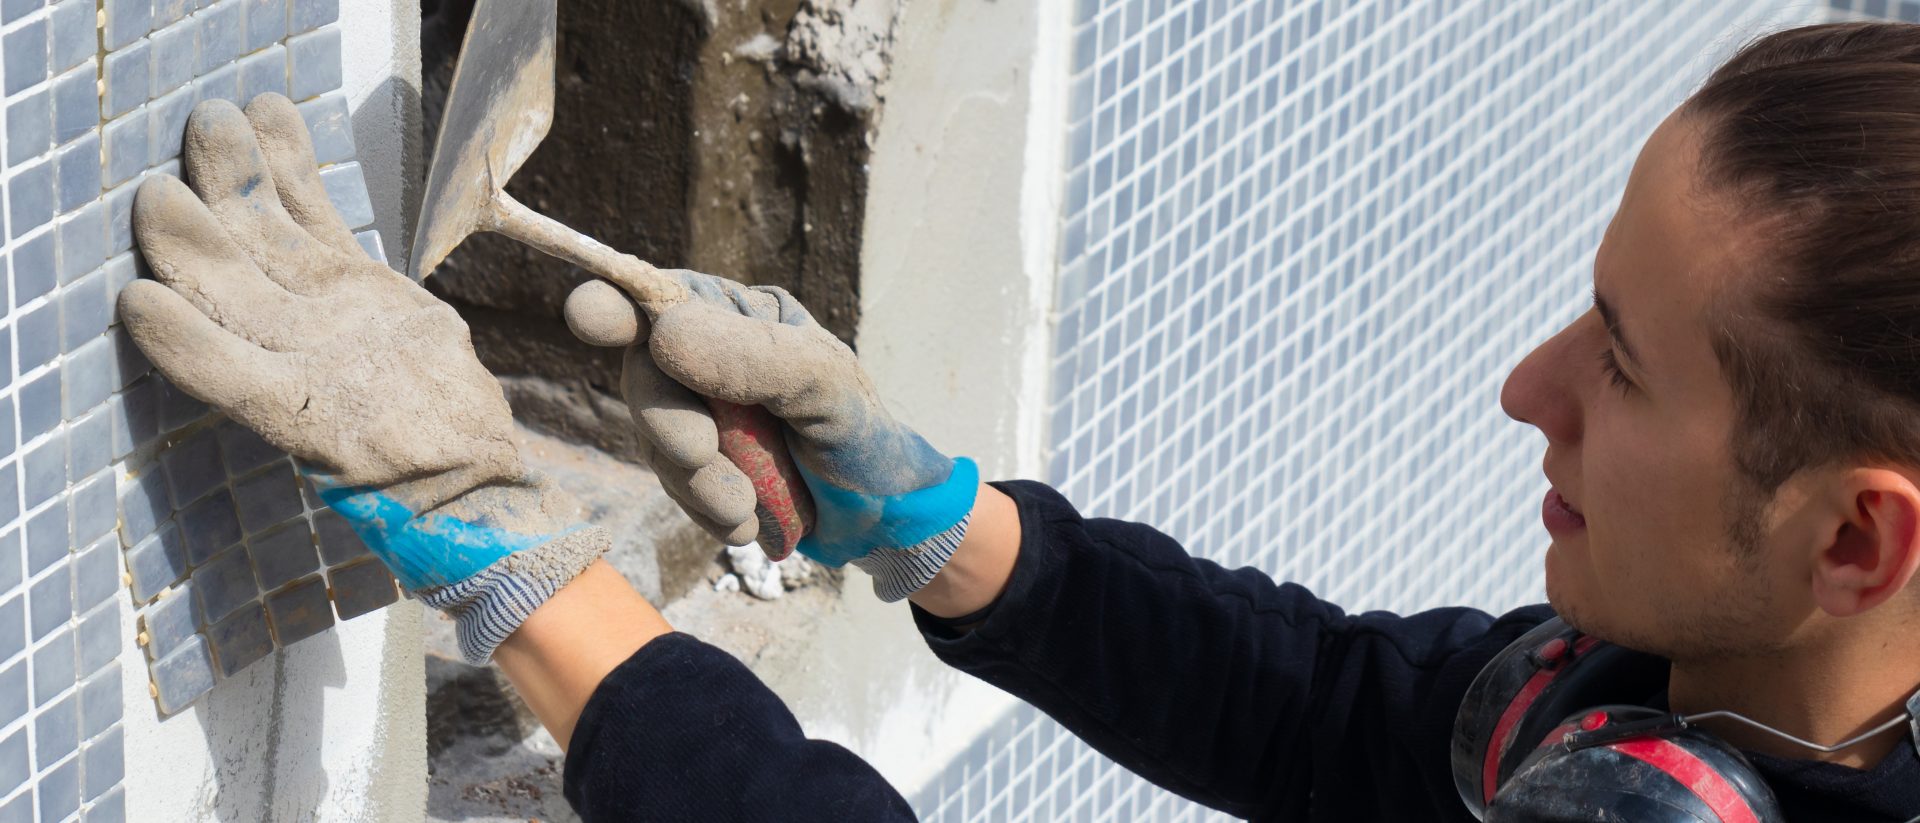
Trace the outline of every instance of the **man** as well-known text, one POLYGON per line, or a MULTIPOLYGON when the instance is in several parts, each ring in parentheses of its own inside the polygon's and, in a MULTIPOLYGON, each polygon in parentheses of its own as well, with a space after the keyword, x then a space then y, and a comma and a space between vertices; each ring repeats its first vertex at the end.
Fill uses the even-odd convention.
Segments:
MULTIPOLYGON (((1297 586, 1197 559, 1148 526, 1081 517, 1060 495, 1033 481, 981 484, 970 461, 949 459, 885 413, 854 357, 783 292, 676 272, 696 297, 646 320, 626 360, 628 398, 665 486, 698 523, 738 541, 752 537, 753 495, 742 472, 720 457, 703 398, 763 406, 786 421, 790 450, 820 511, 817 529, 800 547, 814 558, 868 569, 882 597, 911 599, 914 619, 938 657, 1034 703, 1117 762, 1186 797, 1243 817, 1282 820, 1467 820, 1448 758, 1461 697, 1491 658, 1554 614, 1593 636, 1670 660, 1666 690, 1645 700, 1686 713, 1725 709, 1818 745, 1843 740, 1898 716, 1920 678, 1920 434, 1920 182, 1920 27, 1858 24, 1783 31, 1749 46, 1649 137, 1594 263, 1595 306, 1526 358, 1501 396, 1507 413, 1546 434, 1547 606, 1494 617, 1467 608, 1348 615, 1297 586)), ((325 497, 423 601, 454 614, 469 658, 496 660, 557 739, 567 743, 566 794, 587 820, 909 820, 912 811, 868 766, 837 745, 806 739, 789 713, 740 663, 671 627, 597 556, 605 535, 568 519, 561 494, 523 467, 507 442, 508 412, 450 309, 359 253, 325 202, 297 116, 283 99, 260 98, 246 111, 205 103, 189 122, 188 188, 163 177, 141 188, 135 226, 158 281, 130 284, 119 308, 137 344, 177 384, 301 458, 325 497)), ((1821 753, 1731 720, 1702 724, 1743 751, 1792 821, 1906 820, 1920 814, 1920 741, 1897 726, 1837 752, 1821 753)))

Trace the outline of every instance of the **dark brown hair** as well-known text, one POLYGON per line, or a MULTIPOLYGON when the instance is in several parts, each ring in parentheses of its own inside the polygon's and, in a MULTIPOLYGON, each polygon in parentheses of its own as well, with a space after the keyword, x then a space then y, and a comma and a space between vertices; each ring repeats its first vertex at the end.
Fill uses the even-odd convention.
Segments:
MULTIPOLYGON (((1730 290, 1718 306, 1714 347, 1740 404, 1732 448, 1737 466, 1763 501, 1798 470, 1865 458, 1920 468, 1920 26, 1889 23, 1815 25, 1778 32, 1749 43, 1715 72, 1681 110, 1703 124, 1701 182, 1763 238, 1745 285, 1730 290)), ((1746 523, 1742 542, 1751 542, 1758 524, 1746 523)))

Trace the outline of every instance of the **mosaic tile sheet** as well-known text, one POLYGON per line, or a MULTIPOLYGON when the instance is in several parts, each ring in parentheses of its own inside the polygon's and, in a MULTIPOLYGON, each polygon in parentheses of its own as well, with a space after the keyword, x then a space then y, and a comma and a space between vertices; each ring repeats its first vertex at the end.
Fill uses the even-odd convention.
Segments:
MULTIPOLYGON (((289 459, 165 383, 116 325, 112 303, 119 288, 141 273, 129 225, 133 193, 146 174, 177 172, 184 119, 197 101, 217 97, 239 102, 273 90, 300 100, 326 170, 329 192, 358 229, 372 222, 368 194, 354 155, 341 69, 337 0, 0 0, 0 821, 124 820, 122 721, 128 712, 174 713, 271 650, 398 599, 393 582, 340 522, 304 495, 289 459), (116 659, 125 644, 116 595, 132 599, 150 671, 125 673, 116 659), (150 706, 122 706, 121 677, 149 677, 157 700, 150 706)), ((377 234, 360 233, 371 254, 381 257, 377 234)))
MULTIPOLYGON (((1497 390, 1513 363, 1584 308, 1592 255, 1643 138, 1733 45, 1782 23, 1815 22, 1827 13, 1813 3, 1625 0, 1075 0, 1047 479, 1089 514, 1152 522, 1199 555, 1299 582, 1351 611, 1467 604, 1495 611, 1543 599, 1537 559, 1546 536, 1538 524, 1539 437, 1500 413, 1497 390)), ((1121 769, 1024 705, 998 722, 914 799, 925 821, 1152 821, 1220 818, 1121 769)), ((1842 2, 1836 8, 1913 19, 1920 3, 1842 2)))

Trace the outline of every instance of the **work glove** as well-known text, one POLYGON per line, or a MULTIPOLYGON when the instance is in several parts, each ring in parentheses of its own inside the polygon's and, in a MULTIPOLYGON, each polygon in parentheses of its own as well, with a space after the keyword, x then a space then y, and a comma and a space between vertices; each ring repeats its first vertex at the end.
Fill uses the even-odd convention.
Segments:
POLYGON ((605 531, 579 523, 576 502, 524 466, 510 438, 511 415, 500 386, 478 360, 461 317, 414 282, 368 257, 328 201, 302 117, 287 98, 270 94, 255 98, 245 112, 222 100, 204 101, 191 112, 184 141, 185 183, 164 174, 147 180, 136 194, 132 227, 154 279, 130 282, 117 298, 121 321, 142 352, 176 385, 295 457, 323 501, 342 515, 409 592, 454 617, 463 656, 479 665, 530 613, 608 548, 605 531))
POLYGON ((602 281, 587 281, 568 298, 567 317, 577 336, 596 345, 624 345, 623 393, 664 488, 692 519, 729 545, 743 545, 756 537, 755 496, 747 475, 718 451, 719 431, 707 400, 764 408, 780 419, 785 444, 812 500, 817 521, 796 547, 807 557, 835 568, 850 563, 872 575, 875 592, 883 601, 894 602, 923 587, 940 571, 964 537, 980 479, 973 460, 945 456, 886 412, 852 351, 823 327, 785 289, 753 286, 690 271, 664 271, 682 283, 692 297, 647 317, 617 288, 602 281))

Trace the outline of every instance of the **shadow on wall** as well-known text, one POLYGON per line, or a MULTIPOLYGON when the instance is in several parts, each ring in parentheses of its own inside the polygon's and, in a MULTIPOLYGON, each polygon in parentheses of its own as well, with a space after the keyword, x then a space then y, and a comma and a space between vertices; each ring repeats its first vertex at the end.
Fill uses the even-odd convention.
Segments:
POLYGON ((319 817, 331 794, 322 748, 324 691, 347 683, 344 658, 336 632, 324 632, 283 651, 229 679, 205 697, 196 712, 214 769, 213 781, 202 788, 215 794, 200 800, 200 818, 228 823, 253 823, 264 820, 307 820, 319 817))

